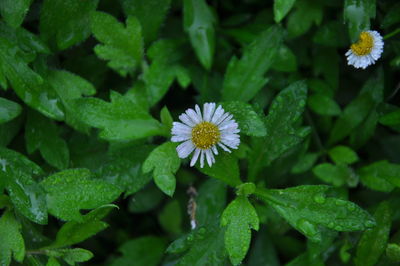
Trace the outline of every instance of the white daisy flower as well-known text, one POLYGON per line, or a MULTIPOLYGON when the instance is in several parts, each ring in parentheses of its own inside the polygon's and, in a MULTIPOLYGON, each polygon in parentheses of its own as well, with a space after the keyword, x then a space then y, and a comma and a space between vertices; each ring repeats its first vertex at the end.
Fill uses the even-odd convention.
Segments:
POLYGON ((194 151, 190 164, 193 167, 200 156, 200 167, 203 168, 205 158, 210 167, 215 161, 214 155, 218 154, 217 146, 220 146, 225 151, 230 152, 230 149, 237 149, 240 143, 239 128, 232 115, 224 110, 220 105, 216 108, 216 103, 205 103, 203 109, 203 116, 198 105, 195 106, 195 109, 187 109, 185 113, 181 114, 178 118, 183 122, 174 122, 171 132, 172 132, 171 142, 183 142, 177 148, 177 153, 180 158, 186 158, 194 151))
POLYGON ((383 51, 384 42, 381 35, 376 31, 365 31, 360 33, 359 39, 356 43, 352 44, 350 48, 345 55, 347 56, 348 64, 353 66, 357 68, 361 68, 365 69, 368 66, 375 63, 375 61, 379 59, 383 51))

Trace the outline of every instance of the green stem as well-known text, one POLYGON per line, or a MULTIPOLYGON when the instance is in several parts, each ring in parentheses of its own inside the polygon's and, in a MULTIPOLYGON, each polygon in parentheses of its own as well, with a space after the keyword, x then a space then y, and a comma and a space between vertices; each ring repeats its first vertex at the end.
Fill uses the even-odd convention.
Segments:
POLYGON ((399 33, 400 33, 400 28, 399 28, 395 30, 390 33, 386 34, 383 38, 385 40, 394 36, 399 33))

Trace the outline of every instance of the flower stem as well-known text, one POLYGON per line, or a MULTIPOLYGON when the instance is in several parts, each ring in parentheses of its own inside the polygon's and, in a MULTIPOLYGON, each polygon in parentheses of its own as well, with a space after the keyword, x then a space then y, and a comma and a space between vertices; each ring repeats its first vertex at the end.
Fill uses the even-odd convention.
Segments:
POLYGON ((383 38, 385 40, 394 36, 399 33, 400 33, 400 28, 399 28, 395 30, 390 33, 386 34, 383 38))

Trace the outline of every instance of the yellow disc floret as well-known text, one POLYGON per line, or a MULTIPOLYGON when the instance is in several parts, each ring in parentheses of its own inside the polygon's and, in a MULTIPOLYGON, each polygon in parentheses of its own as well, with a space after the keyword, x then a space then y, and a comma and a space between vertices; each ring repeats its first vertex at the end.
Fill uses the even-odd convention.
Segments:
POLYGON ((202 122, 193 127, 192 132, 192 141, 197 148, 202 149, 208 149, 210 148, 217 143, 220 139, 220 132, 218 128, 215 124, 208 122, 202 122))
POLYGON ((350 48, 354 54, 358 56, 362 56, 370 54, 371 51, 373 47, 374 41, 373 37, 370 33, 366 32, 362 32, 359 37, 359 39, 356 43, 352 44, 350 48))

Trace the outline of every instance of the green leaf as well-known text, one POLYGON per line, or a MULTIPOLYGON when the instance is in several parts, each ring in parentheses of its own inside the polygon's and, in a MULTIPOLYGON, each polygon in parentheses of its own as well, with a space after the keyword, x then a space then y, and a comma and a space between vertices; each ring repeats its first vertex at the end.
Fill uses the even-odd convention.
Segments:
POLYGON ((273 101, 270 108, 269 113, 264 122, 267 130, 267 134, 264 138, 253 139, 252 148, 249 159, 249 174, 250 178, 254 178, 263 167, 269 165, 271 162, 280 157, 289 150, 302 142, 305 137, 309 134, 310 130, 309 128, 303 128, 299 127, 299 122, 305 107, 307 96, 307 90, 306 83, 302 81, 299 81, 292 84, 280 92, 273 101))
POLYGON ((19 27, 22 23, 32 1, 33 0, 4 0, 0 2, 0 13, 2 17, 7 23, 9 25, 14 28, 15 28, 19 27))
POLYGON ((389 243, 386 248, 386 256, 392 261, 396 262, 400 262, 400 245, 393 243, 389 243))
POLYGON ((139 21, 142 27, 143 31, 143 38, 145 43, 148 44, 157 39, 159 31, 162 26, 171 4, 171 0, 148 0, 144 1, 128 0, 120 0, 122 3, 124 13, 128 16, 135 16, 139 21))
POLYGON ((380 203, 377 209, 374 214, 376 225, 374 228, 366 230, 362 235, 358 243, 356 252, 355 263, 356 266, 371 266, 376 265, 380 257, 384 253, 388 241, 391 227, 391 220, 392 218, 390 206, 388 202, 384 202, 380 203))
POLYGON ((321 23, 323 16, 323 12, 321 4, 319 2, 310 0, 297 0, 296 3, 296 9, 292 12, 288 18, 287 27, 288 32, 290 37, 294 38, 304 34, 310 29, 314 22, 317 26, 321 23))
POLYGON ((296 229, 313 241, 321 241, 321 232, 318 226, 323 226, 336 231, 352 231, 363 230, 375 226, 374 219, 368 213, 353 202, 348 201, 332 197, 327 197, 326 193, 329 187, 321 185, 304 185, 285 189, 259 189, 256 193, 257 196, 271 206, 296 229))
POLYGON ((293 72, 297 70, 297 60, 295 54, 285 45, 281 45, 278 51, 278 55, 275 60, 273 66, 272 64, 272 69, 279 71, 286 72, 293 72))
POLYGON ((234 119, 238 123, 239 127, 241 133, 251 136, 261 137, 266 135, 266 129, 264 124, 262 120, 259 115, 255 112, 253 107, 249 104, 237 101, 233 101, 231 102, 225 102, 221 103, 225 111, 226 111, 232 114, 234 119))
POLYGON ((251 229, 258 230, 259 228, 259 221, 258 216, 254 208, 245 196, 240 196, 230 203, 224 211, 221 218, 221 225, 227 227, 225 234, 225 245, 233 265, 239 265, 244 258, 249 248, 251 239, 251 229))
POLYGON ((370 29, 370 19, 375 18, 376 11, 376 7, 375 0, 345 0, 344 7, 344 18, 348 25, 349 32, 352 42, 356 41, 361 31, 365 31, 370 29))
POLYGON ((238 159, 232 155, 224 152, 215 157, 216 161, 210 168, 207 164, 202 168, 198 168, 198 170, 205 174, 209 176, 220 180, 224 182, 229 185, 234 186, 234 187, 242 183, 240 179, 240 174, 239 170, 238 159))
POLYGON ((118 187, 125 192, 125 197, 138 191, 144 187, 147 183, 151 181, 152 177, 150 174, 143 174, 142 169, 142 163, 148 156, 153 147, 148 145, 140 145, 123 149, 110 153, 108 160, 101 165, 95 172, 104 180, 118 187))
POLYGON ((337 164, 352 164, 358 161, 359 159, 357 153, 350 148, 346 146, 338 145, 340 146, 335 146, 334 148, 330 149, 328 153, 331 159, 337 164))
MULTIPOLYGON (((400 165, 398 164, 389 163, 388 161, 384 160, 382 161, 378 161, 371 164, 367 166, 365 166, 360 169, 359 168, 359 173, 361 180, 378 179, 383 179, 390 183, 392 185, 398 187, 400 187, 400 165)), ((383 187, 388 187, 388 185, 387 185, 383 187)))
POLYGON ((57 248, 74 245, 83 241, 103 230, 108 227, 108 224, 100 220, 103 218, 113 209, 118 206, 110 204, 108 205, 104 205, 94 210, 83 216, 80 222, 70 221, 64 224, 57 233, 55 241, 48 247, 52 249, 57 248))
POLYGON ((306 172, 313 167, 319 156, 319 154, 315 153, 308 153, 306 154, 301 156, 297 162, 293 167, 291 170, 291 173, 296 174, 298 174, 306 172))
POLYGON ((160 115, 160 119, 162 123, 166 126, 167 126, 168 130, 170 131, 172 127, 173 121, 173 119, 167 107, 165 105, 161 110, 160 115))
POLYGON ((386 114, 382 116, 379 120, 380 123, 386 126, 393 126, 400 125, 400 109, 386 114))
POLYGON ((91 97, 75 99, 70 101, 71 106, 75 111, 78 118, 83 122, 91 126, 102 129, 99 136, 104 139, 112 141, 120 141, 133 140, 161 134, 162 125, 150 115, 147 111, 136 105, 127 98, 122 96, 116 92, 111 91, 111 103, 102 100, 98 98, 91 97))
POLYGON ((60 120, 64 119, 64 114, 59 97, 45 79, 31 69, 23 59, 19 50, 8 40, 0 37, 0 69, 7 78, 11 86, 19 97, 29 106, 39 111, 45 115, 53 119, 60 120))
POLYGON ((59 266, 61 265, 56 258, 52 257, 49 257, 48 261, 47 262, 46 266, 59 266))
POLYGON ((154 180, 157 186, 166 194, 170 196, 174 194, 176 183, 175 177, 174 175, 178 170, 180 166, 180 160, 177 154, 176 149, 176 144, 171 142, 166 142, 152 151, 143 164, 143 172, 148 173, 154 170, 153 173, 154 180))
POLYGON ((369 94, 361 94, 349 104, 345 108, 340 116, 335 123, 330 135, 328 142, 332 144, 337 142, 341 140, 350 134, 356 127, 362 123, 362 122, 367 116, 371 109, 373 105, 373 101, 369 94))
POLYGON ((216 22, 213 14, 211 10, 208 6, 205 0, 184 0, 184 7, 183 11, 184 15, 184 29, 189 35, 190 40, 193 47, 200 62, 204 67, 205 69, 210 70, 213 62, 213 58, 215 49, 215 36, 214 25, 216 22))
POLYGON ((43 180, 41 184, 47 193, 47 203, 49 211, 51 214, 65 221, 83 221, 83 217, 80 213, 80 209, 92 209, 111 202, 115 200, 119 196, 121 192, 117 187, 98 179, 94 179, 90 171, 86 169, 68 169, 52 175, 43 180))
POLYGON ((19 115, 21 113, 22 109, 20 105, 12 101, 0 97, 0 124, 7 122, 13 119, 19 115))
POLYGON ((69 161, 69 150, 67 144, 64 139, 59 136, 57 125, 52 122, 51 120, 32 110, 33 111, 28 112, 28 117, 27 122, 25 128, 25 136, 27 149, 28 153, 32 153, 38 149, 39 149, 43 157, 49 164, 58 169, 64 169, 68 167, 69 161))
POLYGON ((21 226, 17 221, 11 211, 6 211, 0 219, 0 248, 1 252, 0 253, 0 265, 10 265, 11 261, 11 255, 17 261, 21 263, 24 259, 25 255, 25 247, 24 240, 20 232, 21 226))
POLYGON ((78 43, 82 42, 88 38, 90 34, 90 13, 96 9, 99 0, 88 1, 72 0, 45 0, 43 3, 40 14, 40 23, 39 27, 42 39, 49 43, 51 47, 57 48, 60 50, 64 50, 78 43))
POLYGON ((99 44, 95 46, 94 51, 99 58, 109 61, 108 66, 124 77, 129 73, 133 73, 136 67, 140 66, 143 54, 143 42, 141 32, 141 26, 138 20, 134 17, 128 17, 126 21, 126 27, 115 18, 107 13, 97 11, 92 13, 90 17, 90 23, 94 37, 103 44, 99 44))
POLYGON ((0 179, 5 179, 5 185, 14 207, 25 216, 36 223, 43 224, 47 224, 47 212, 45 194, 42 188, 33 180, 32 175, 37 175, 42 173, 41 168, 21 154, 9 149, 0 148, 0 179))
POLYGON ((327 23, 318 28, 313 38, 313 42, 319 44, 331 47, 344 47, 348 46, 349 42, 344 24, 342 22, 336 21, 331 21, 327 23))
POLYGON ((163 209, 159 212, 158 219, 159 222, 163 229, 167 232, 172 235, 177 235, 181 234, 182 222, 182 213, 180 205, 178 201, 177 200, 173 200, 165 205, 163 209))
POLYGON ((308 106, 309 106, 311 110, 320 115, 335 116, 340 115, 341 111, 340 107, 334 100, 327 96, 322 94, 312 94, 308 99, 308 106))
POLYGON ((133 239, 126 242, 121 246, 117 249, 122 253, 123 256, 116 259, 110 264, 113 266, 127 266, 132 265, 132 261, 136 265, 140 265, 153 266, 160 265, 161 260, 163 256, 166 245, 165 240, 161 238, 153 236, 145 236, 139 238, 133 239))
POLYGON ((246 102, 252 99, 262 87, 266 84, 267 80, 264 76, 268 69, 272 66, 275 57, 282 42, 283 34, 283 30, 277 26, 273 26, 265 31, 261 32, 253 42, 245 48, 242 58, 239 60, 234 56, 231 58, 226 71, 222 92, 222 97, 224 101, 232 101, 236 100, 246 102))
POLYGON ((338 187, 350 182, 353 174, 349 167, 345 165, 335 165, 328 163, 323 163, 318 165, 313 168, 313 173, 320 179, 329 184, 331 184, 338 187))
POLYGON ((67 124, 80 131, 87 132, 88 128, 85 124, 81 122, 79 116, 75 111, 73 107, 70 102, 70 100, 81 98, 83 96, 89 96, 95 94, 96 90, 92 84, 83 78, 72 73, 64 70, 56 70, 54 71, 49 71, 47 78, 49 82, 55 90, 60 97, 63 104, 65 108, 65 119, 67 124))
MULTIPOLYGON (((80 262, 85 262, 89 260, 93 257, 93 253, 87 250, 80 248, 76 248, 72 249, 66 249, 48 250, 47 253, 49 256, 53 256, 55 257, 64 259, 69 265, 75 265, 75 263, 80 262)), ((57 264, 55 265, 60 265, 58 264, 57 264)))
POLYGON ((274 3, 273 9, 274 13, 274 19, 276 23, 279 23, 289 12, 292 8, 296 0, 275 0, 274 3))

